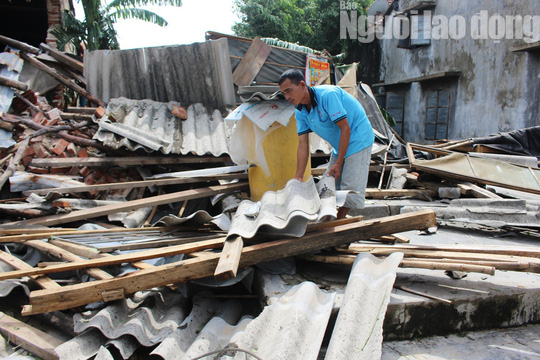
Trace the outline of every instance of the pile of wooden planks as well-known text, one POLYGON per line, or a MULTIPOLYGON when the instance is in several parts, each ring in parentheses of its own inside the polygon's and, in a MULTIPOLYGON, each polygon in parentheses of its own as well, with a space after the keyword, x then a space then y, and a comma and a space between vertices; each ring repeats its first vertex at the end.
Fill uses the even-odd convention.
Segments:
MULTIPOLYGON (((167 247, 154 248, 155 241, 146 243, 149 249, 122 255, 111 255, 91 247, 61 240, 60 238, 74 232, 69 230, 52 230, 44 233, 18 234, 16 230, 9 230, 10 235, 3 236, 0 241, 4 243, 21 242, 62 260, 62 263, 33 268, 5 252, 0 252, 2 260, 18 270, 0 274, 0 280, 28 276, 39 284, 42 290, 33 291, 30 295, 30 304, 23 308, 23 315, 27 315, 73 308, 97 301, 113 301, 138 291, 211 276, 215 273, 222 252, 210 251, 223 249, 224 236, 209 235, 204 238, 189 239, 181 236, 181 232, 171 232, 170 228, 152 228, 132 231, 153 231, 178 237, 176 246, 169 238, 167 247), (83 270, 96 280, 91 282, 60 286, 45 275, 67 270, 83 270), (130 263, 140 270, 120 277, 114 277, 101 269, 101 267, 130 263), (168 256, 186 253, 188 259, 161 266, 150 266, 140 260, 168 256), (45 241, 35 239, 50 239, 45 241)), ((391 234, 413 229, 426 229, 436 225, 435 213, 427 210, 377 219, 335 225, 331 223, 313 229, 301 238, 292 238, 273 240, 252 239, 246 246, 242 247, 238 265, 241 269, 265 261, 314 252, 324 248, 333 247, 364 239, 391 234)), ((89 231, 88 236, 99 234, 95 231, 89 231)), ((100 230, 101 234, 108 231, 100 230)))

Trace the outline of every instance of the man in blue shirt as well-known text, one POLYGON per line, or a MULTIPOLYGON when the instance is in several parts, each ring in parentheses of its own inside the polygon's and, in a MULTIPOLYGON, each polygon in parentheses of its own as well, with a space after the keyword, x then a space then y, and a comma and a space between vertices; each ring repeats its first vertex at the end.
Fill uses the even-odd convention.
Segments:
POLYGON ((311 87, 306 84, 303 74, 298 70, 288 70, 280 76, 279 83, 281 91, 289 102, 296 106, 295 114, 299 139, 297 154, 297 166, 295 178, 301 181, 309 158, 309 144, 308 133, 314 132, 329 143, 332 147, 332 154, 326 175, 335 177, 336 183, 336 189, 356 191, 349 194, 345 203, 338 211, 337 219, 345 217, 351 208, 360 208, 364 207, 372 144, 374 140, 374 133, 363 107, 353 96, 336 86, 326 85, 311 87))

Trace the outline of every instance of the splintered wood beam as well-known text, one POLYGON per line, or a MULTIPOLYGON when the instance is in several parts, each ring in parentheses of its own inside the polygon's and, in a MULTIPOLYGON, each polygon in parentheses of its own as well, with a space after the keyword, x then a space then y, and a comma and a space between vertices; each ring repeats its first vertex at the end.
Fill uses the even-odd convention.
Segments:
POLYGON ((244 244, 241 236, 235 236, 225 241, 219 260, 218 264, 215 270, 214 275, 215 279, 219 281, 224 281, 236 277, 243 247, 244 244))
MULTIPOLYGON (((225 239, 223 237, 215 239, 187 244, 130 253, 120 255, 97 257, 89 260, 85 260, 77 256, 70 257, 62 256, 62 258, 71 262, 51 265, 45 267, 11 271, 0 273, 0 280, 12 279, 26 276, 30 276, 76 270, 103 267, 128 263, 155 258, 171 256, 209 249, 218 248, 222 246, 225 239)), ((35 246, 37 244, 34 240, 26 243, 31 246, 35 246)), ((63 249, 66 253, 71 254, 68 250, 63 249)), ((37 243, 47 244, 40 241, 37 243)))
POLYGON ((145 207, 154 206, 194 199, 212 196, 221 193, 247 188, 247 182, 241 182, 224 185, 213 186, 188 190, 145 198, 114 204, 76 211, 66 214, 48 216, 6 224, 5 225, 17 226, 38 225, 49 226, 81 220, 85 220, 123 211, 129 211, 145 207))
POLYGON ((45 360, 55 360, 59 358, 54 349, 63 343, 63 341, 49 334, 35 328, 27 324, 0 312, 0 331, 9 341, 22 347, 33 354, 45 360))
MULTIPOLYGON (((24 307, 23 314, 27 315, 67 309, 98 301, 104 300, 111 291, 120 291, 125 295, 150 288, 178 282, 184 282, 213 275, 219 260, 220 254, 213 254, 202 258, 194 258, 155 267, 154 269, 140 270, 112 280, 99 280, 86 283, 65 286, 55 291, 43 290, 34 291, 30 295, 30 305, 24 307)), ((323 229, 317 232, 308 234, 301 238, 290 238, 272 241, 249 246, 243 248, 239 266, 246 267, 262 262, 319 250, 323 248, 337 246, 359 240, 416 229, 426 229, 437 224, 434 210, 423 210, 415 212, 337 226, 333 228, 323 229)))

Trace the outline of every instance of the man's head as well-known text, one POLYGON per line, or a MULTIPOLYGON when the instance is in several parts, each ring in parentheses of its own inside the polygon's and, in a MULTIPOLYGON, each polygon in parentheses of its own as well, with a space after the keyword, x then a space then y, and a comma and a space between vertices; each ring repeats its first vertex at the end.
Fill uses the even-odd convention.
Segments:
POLYGON ((287 101, 296 106, 300 104, 310 104, 310 98, 308 88, 305 82, 303 74, 299 70, 291 69, 284 72, 280 77, 278 82, 281 91, 285 97, 287 101))

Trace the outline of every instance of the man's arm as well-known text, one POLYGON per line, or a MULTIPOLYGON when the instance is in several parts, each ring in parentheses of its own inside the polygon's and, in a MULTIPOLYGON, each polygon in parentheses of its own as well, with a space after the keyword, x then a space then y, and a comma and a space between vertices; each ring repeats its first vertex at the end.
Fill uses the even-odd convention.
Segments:
POLYGON ((310 134, 306 133, 298 136, 299 142, 297 152, 297 167, 296 172, 294 178, 300 181, 303 181, 303 177, 307 164, 309 156, 309 135, 310 134))
POLYGON ((340 136, 338 153, 336 162, 334 164, 330 169, 327 174, 329 176, 333 176, 337 180, 341 174, 341 170, 344 160, 349 144, 351 131, 349 125, 347 118, 343 118, 336 123, 340 129, 340 136))

